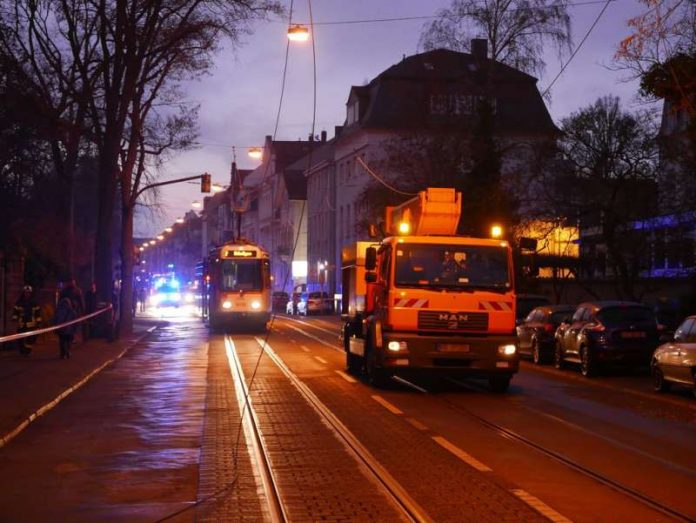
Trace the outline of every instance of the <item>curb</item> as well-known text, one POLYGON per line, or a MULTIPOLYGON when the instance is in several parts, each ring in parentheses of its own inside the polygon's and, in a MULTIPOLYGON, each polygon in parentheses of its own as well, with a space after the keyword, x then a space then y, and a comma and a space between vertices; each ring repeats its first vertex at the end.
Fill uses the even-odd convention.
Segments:
POLYGON ((144 334, 134 340, 128 345, 117 355, 104 363, 89 373, 72 386, 62 392, 52 400, 39 408, 20 423, 17 427, 0 437, 0 450, 38 418, 58 405, 61 401, 80 388, 96 375, 103 370, 124 356, 129 350, 140 342, 158 328, 158 326, 154 326, 146 330, 144 334))

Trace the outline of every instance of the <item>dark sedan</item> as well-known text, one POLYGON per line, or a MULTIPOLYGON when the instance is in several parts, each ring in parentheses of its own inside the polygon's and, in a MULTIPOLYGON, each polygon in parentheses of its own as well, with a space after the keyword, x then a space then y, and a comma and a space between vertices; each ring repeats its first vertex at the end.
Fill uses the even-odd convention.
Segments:
POLYGON ((653 351, 659 343, 659 339, 656 319, 652 309, 639 303, 615 301, 600 301, 580 304, 571 318, 567 318, 558 328, 555 335, 554 365, 560 369, 568 362, 579 363, 582 375, 589 377, 596 374, 601 367, 610 364, 649 365, 653 351))
POLYGON ((530 355, 535 364, 548 362, 552 359, 554 347, 554 335, 557 328, 565 318, 572 315, 575 307, 568 305, 547 305, 534 308, 516 328, 518 337, 520 355, 530 355))

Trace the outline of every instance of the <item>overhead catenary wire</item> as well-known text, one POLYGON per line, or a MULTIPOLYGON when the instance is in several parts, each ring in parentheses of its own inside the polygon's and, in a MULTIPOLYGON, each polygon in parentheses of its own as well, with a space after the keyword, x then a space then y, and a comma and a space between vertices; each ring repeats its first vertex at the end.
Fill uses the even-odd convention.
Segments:
MULTIPOLYGON (((370 18, 366 19, 340 20, 334 20, 314 22, 313 26, 347 25, 400 22, 405 21, 430 20, 440 18, 437 14, 435 15, 419 15, 396 17, 370 18)), ((603 4, 606 0, 585 0, 587 1, 569 2, 565 6, 572 7, 579 7, 603 4)), ((533 9, 556 9, 558 6, 540 6, 533 9)), ((282 19, 271 20, 278 23, 287 23, 282 19)), ((507 11, 515 11, 529 8, 514 8, 507 11)), ((615 2, 619 0, 609 0, 609 2, 615 2)), ((301 25, 304 22, 295 22, 301 25)), ((474 11, 466 14, 472 14, 476 11, 474 11)))
POLYGON ((417 192, 411 192, 403 191, 394 187, 382 178, 369 167, 360 156, 356 156, 356 159, 366 171, 369 174, 376 180, 388 189, 398 194, 409 196, 414 196, 418 194, 417 192))
POLYGON ((577 54, 594 29, 612 1, 617 1, 615 0, 606 0, 603 7, 600 11, 580 42, 574 50, 566 63, 561 68, 557 74, 543 92, 542 97, 547 94, 569 65, 577 54))

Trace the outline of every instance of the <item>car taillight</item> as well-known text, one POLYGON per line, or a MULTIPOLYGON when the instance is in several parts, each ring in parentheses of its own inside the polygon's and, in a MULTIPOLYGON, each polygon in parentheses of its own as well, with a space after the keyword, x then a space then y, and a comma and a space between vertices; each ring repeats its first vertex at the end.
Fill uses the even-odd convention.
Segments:
POLYGON ((597 323, 592 326, 586 328, 587 331, 596 332, 604 332, 605 330, 605 326, 600 323, 597 323))
POLYGON ((550 333, 554 332, 555 328, 553 324, 551 323, 546 323, 543 328, 545 332, 550 333))

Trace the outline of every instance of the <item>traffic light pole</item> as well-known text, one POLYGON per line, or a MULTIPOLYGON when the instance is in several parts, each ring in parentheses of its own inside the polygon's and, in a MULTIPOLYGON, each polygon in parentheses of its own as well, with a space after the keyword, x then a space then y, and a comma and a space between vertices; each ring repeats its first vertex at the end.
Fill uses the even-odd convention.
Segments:
POLYGON ((157 187, 162 186, 188 181, 197 180, 201 180, 202 183, 201 192, 210 192, 210 175, 207 173, 203 173, 203 174, 171 180, 160 182, 150 184, 143 187, 136 193, 135 200, 137 200, 144 191, 157 187), (202 190, 205 188, 204 184, 207 179, 207 190, 202 190))

